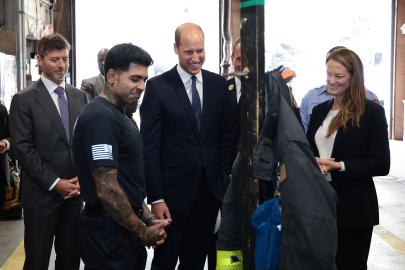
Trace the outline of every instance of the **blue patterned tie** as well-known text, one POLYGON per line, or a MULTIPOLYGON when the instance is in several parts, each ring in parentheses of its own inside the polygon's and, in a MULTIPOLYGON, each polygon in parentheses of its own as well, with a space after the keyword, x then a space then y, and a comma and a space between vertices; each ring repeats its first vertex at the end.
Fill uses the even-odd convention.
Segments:
POLYGON ((196 83, 196 76, 193 76, 191 77, 192 81, 191 89, 192 91, 192 106, 197 123, 198 128, 200 131, 201 121, 201 115, 202 117, 201 108, 201 102, 199 94, 197 90, 196 83))
POLYGON ((58 96, 58 103, 59 107, 60 115, 65 131, 68 141, 70 136, 69 120, 69 116, 68 103, 64 93, 65 91, 63 87, 58 86, 55 90, 55 92, 58 96))

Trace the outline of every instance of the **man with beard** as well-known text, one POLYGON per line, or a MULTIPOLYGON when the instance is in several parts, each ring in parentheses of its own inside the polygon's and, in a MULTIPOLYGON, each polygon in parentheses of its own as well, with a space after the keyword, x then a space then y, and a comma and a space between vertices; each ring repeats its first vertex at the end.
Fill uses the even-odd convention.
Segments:
POLYGON ((73 144, 74 157, 85 203, 85 207, 80 220, 80 229, 81 257, 87 269, 145 269, 146 259, 146 251, 144 246, 156 246, 162 244, 166 236, 165 229, 171 220, 156 220, 149 210, 144 201, 146 195, 142 140, 138 128, 125 116, 124 108, 125 104, 133 104, 137 102, 145 86, 145 82, 148 76, 148 68, 153 62, 149 54, 142 49, 131 44, 120 44, 113 47, 108 53, 105 60, 105 85, 100 95, 95 97, 85 108, 79 117, 74 133, 73 144))

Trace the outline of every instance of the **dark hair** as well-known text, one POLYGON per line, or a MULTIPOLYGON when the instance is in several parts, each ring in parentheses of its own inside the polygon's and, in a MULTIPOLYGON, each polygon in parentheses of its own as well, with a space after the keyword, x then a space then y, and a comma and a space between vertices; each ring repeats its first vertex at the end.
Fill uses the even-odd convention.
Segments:
POLYGON ((48 51, 55 50, 61 50, 66 49, 69 51, 71 47, 68 41, 61 35, 57 33, 55 33, 42 37, 38 43, 37 50, 37 54, 42 58, 46 56, 48 52, 48 51))
POLYGON ((111 69, 115 70, 124 71, 128 70, 131 63, 142 65, 148 67, 154 63, 151 57, 146 51, 139 47, 130 43, 123 43, 114 46, 109 50, 105 59, 104 66, 104 71, 107 75, 107 71, 111 69))

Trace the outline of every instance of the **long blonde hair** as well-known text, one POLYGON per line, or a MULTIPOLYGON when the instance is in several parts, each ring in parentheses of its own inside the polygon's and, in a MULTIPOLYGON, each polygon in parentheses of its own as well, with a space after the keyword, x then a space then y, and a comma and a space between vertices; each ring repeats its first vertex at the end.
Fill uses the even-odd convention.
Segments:
POLYGON ((344 66, 351 76, 351 80, 349 88, 345 93, 343 97, 341 107, 339 113, 334 117, 329 126, 328 137, 341 127, 346 128, 348 123, 358 127, 360 126, 360 119, 364 112, 366 100, 366 90, 364 84, 364 76, 363 65, 358 55, 354 52, 346 48, 340 48, 329 53, 326 58, 326 64, 333 59, 344 66))

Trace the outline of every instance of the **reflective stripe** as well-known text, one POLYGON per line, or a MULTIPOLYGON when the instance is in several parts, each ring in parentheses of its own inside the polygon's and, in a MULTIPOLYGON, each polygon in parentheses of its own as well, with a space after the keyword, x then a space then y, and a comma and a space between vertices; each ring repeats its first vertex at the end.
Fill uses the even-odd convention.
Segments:
POLYGON ((217 261, 216 270, 243 270, 243 255, 241 250, 227 251, 218 250, 217 253, 217 261))

